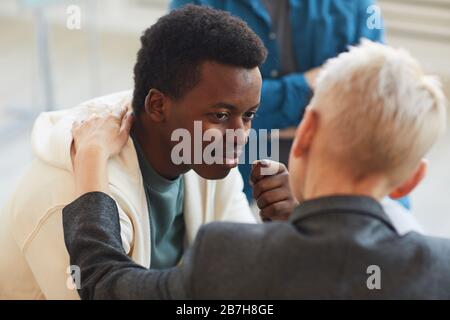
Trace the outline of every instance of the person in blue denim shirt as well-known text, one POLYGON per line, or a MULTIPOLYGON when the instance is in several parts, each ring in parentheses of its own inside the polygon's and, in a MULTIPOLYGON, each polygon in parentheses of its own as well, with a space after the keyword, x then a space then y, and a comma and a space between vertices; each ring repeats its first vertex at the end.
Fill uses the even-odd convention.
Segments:
MULTIPOLYGON (((382 24, 375 28, 370 22, 377 10, 373 10, 375 0, 214 0, 171 0, 170 9, 176 9, 189 3, 209 6, 227 11, 243 19, 262 39, 268 50, 268 58, 261 68, 263 79, 261 106, 251 126, 255 129, 281 129, 283 134, 283 129, 287 129, 288 143, 280 140, 280 162, 286 162, 291 142, 289 128, 297 127, 309 102, 314 90, 315 79, 324 63, 328 60, 347 50, 348 46, 358 44, 363 37, 378 42, 384 42, 384 29, 382 24)), ((252 201, 252 189, 248 182, 251 169, 251 164, 243 164, 239 167, 245 182, 245 192, 249 200, 252 201)), ((408 199, 401 199, 402 204, 409 209, 408 199)))

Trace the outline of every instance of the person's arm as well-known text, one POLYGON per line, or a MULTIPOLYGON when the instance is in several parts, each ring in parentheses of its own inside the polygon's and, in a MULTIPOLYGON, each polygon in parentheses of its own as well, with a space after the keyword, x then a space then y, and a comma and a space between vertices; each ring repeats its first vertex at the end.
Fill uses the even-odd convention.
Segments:
MULTIPOLYGON (((36 227, 23 246, 23 254, 32 273, 35 280, 45 299, 71 300, 80 299, 73 285, 70 277, 70 273, 77 270, 68 268, 71 264, 67 250, 64 243, 64 236, 62 226, 62 216, 63 206, 58 205, 48 211, 41 221, 36 227)), ((128 253, 132 245, 132 238, 133 228, 131 222, 125 214, 120 214, 121 244, 124 252, 128 253)))
POLYGON ((79 281, 81 285, 78 291, 82 299, 156 299, 187 298, 183 285, 183 271, 187 268, 173 269, 165 272, 159 271, 150 271, 132 261, 125 253, 122 244, 118 207, 113 199, 107 195, 109 191, 108 183, 107 164, 109 158, 119 153, 128 139, 132 123, 132 113, 125 114, 125 108, 119 117, 112 114, 105 116, 94 116, 81 123, 75 123, 72 130, 74 141, 72 151, 76 194, 80 197, 63 209, 63 223, 65 244, 70 256, 70 264, 78 267, 81 273, 79 281))
POLYGON ((81 286, 78 290, 81 299, 185 299, 189 297, 186 283, 190 276, 190 258, 185 259, 182 266, 164 271, 148 270, 136 264, 128 257, 123 249, 120 234, 120 227, 117 208, 115 201, 105 193, 99 192, 91 192, 83 195, 63 209, 63 223, 65 243, 70 256, 71 265, 78 266, 81 273, 80 280, 81 286))
POLYGON ((69 264, 69 258, 64 243, 63 231, 61 227, 62 223, 62 206, 56 206, 48 211, 42 219, 40 224, 36 228, 24 244, 22 251, 28 266, 33 274, 34 279, 37 283, 45 299, 55 299, 74 300, 79 299, 77 292, 72 288, 68 270, 69 264))
POLYGON ((257 116, 253 121, 253 126, 257 129, 261 128, 268 129, 283 129, 291 127, 296 127, 300 121, 305 109, 309 102, 313 94, 312 87, 304 73, 293 73, 277 79, 264 79, 262 89, 261 105, 258 111, 257 116))
MULTIPOLYGON (((312 95, 318 73, 321 70, 316 68, 303 73, 295 73, 276 79, 264 79, 262 91, 261 106, 258 112, 258 117, 253 121, 255 128, 278 129, 283 129, 297 126, 312 95)), ((384 27, 381 15, 380 16, 380 25, 375 27, 367 21, 373 13, 370 9, 378 10, 378 7, 370 7, 376 5, 376 1, 372 0, 357 0, 357 10, 355 18, 356 32, 356 43, 362 38, 366 38, 378 42, 384 42, 384 27)))
POLYGON ((119 115, 110 114, 101 116, 93 115, 89 118, 83 121, 74 123, 72 128, 73 142, 71 152, 75 182, 75 192, 77 196, 94 191, 109 193, 109 184, 107 170, 107 163, 110 157, 117 155, 123 148, 128 140, 131 128, 134 118, 131 112, 124 108, 119 115))
MULTIPOLYGON (((258 112, 257 118, 253 121, 255 128, 278 129, 283 129, 297 126, 312 96, 315 83, 320 68, 316 68, 303 73, 295 73, 276 79, 264 79, 262 91, 261 106, 258 112)), ((384 42, 384 27, 382 18, 380 14, 380 26, 375 26, 367 21, 371 18, 372 11, 370 9, 378 10, 378 7, 370 7, 376 5, 376 1, 372 0, 357 0, 357 11, 355 16, 356 34, 356 43, 363 37, 373 41, 384 42)))

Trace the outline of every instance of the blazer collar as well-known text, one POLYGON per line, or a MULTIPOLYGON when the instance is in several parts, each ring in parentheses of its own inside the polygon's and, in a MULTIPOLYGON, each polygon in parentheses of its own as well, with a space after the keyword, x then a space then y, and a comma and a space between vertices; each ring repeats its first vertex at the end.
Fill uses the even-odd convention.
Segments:
POLYGON ((395 231, 395 229, 387 215, 385 213, 380 203, 373 198, 366 196, 360 196, 341 195, 337 196, 332 196, 322 197, 302 202, 294 211, 289 220, 294 223, 299 221, 307 217, 318 214, 336 213, 343 214, 355 214, 364 215, 380 221, 386 225, 389 228, 395 231))

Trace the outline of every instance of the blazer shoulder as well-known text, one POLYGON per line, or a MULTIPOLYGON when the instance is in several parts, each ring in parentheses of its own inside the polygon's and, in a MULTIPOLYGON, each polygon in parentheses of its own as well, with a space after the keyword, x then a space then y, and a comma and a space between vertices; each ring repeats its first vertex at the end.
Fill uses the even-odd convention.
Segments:
POLYGON ((266 283, 259 271, 271 254, 273 246, 270 246, 273 233, 286 232, 278 223, 258 224, 251 224, 216 222, 203 226, 200 230, 191 252, 191 293, 195 299, 231 299, 236 297, 249 299, 262 296, 266 291, 265 287, 266 283), (254 284, 259 284, 255 288, 254 284))
POLYGON ((202 234, 203 241, 208 241, 221 242, 227 240, 231 240, 234 242, 260 240, 268 235, 268 230, 267 225, 262 224, 246 223, 222 222, 214 222, 204 225, 200 230, 202 234))
MULTIPOLYGON (((447 274, 450 263, 450 239, 443 238, 425 235, 415 232, 411 232, 400 238, 402 239, 400 243, 402 248, 402 253, 408 252, 413 255, 416 260, 420 258, 424 266, 430 273, 435 272, 436 274, 443 273, 447 274)), ((449 282, 450 284, 450 278, 448 278, 449 282)))
POLYGON ((235 261, 254 261, 263 259, 266 252, 270 252, 270 245, 273 241, 274 236, 279 235, 289 235, 289 230, 292 226, 288 223, 281 223, 275 222, 263 224, 222 222, 213 222, 201 227, 197 236, 197 240, 194 245, 197 257, 197 260, 206 260, 211 261, 212 257, 216 262, 234 259, 239 259, 235 261))
POLYGON ((450 263, 450 239, 443 238, 439 237, 423 235, 415 232, 414 231, 413 235, 416 242, 425 250, 429 253, 432 258, 445 258, 448 263, 450 263))

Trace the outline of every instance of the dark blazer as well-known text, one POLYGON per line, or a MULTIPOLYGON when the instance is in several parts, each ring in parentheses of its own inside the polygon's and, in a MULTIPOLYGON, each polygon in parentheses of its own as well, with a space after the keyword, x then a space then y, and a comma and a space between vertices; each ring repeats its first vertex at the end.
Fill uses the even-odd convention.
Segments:
POLYGON ((193 245, 186 255, 181 266, 163 271, 149 270, 134 263, 125 253, 122 246, 117 208, 114 201, 106 194, 95 192, 84 195, 63 209, 63 221, 66 245, 70 255, 72 265, 78 265, 81 270, 81 287, 78 292, 83 299, 352 299, 450 299, 450 240, 424 236, 413 232, 403 236, 398 235, 378 202, 369 197, 339 196, 321 198, 304 202, 296 210, 289 222, 274 222, 256 225, 225 223, 212 223, 201 228, 193 245))

